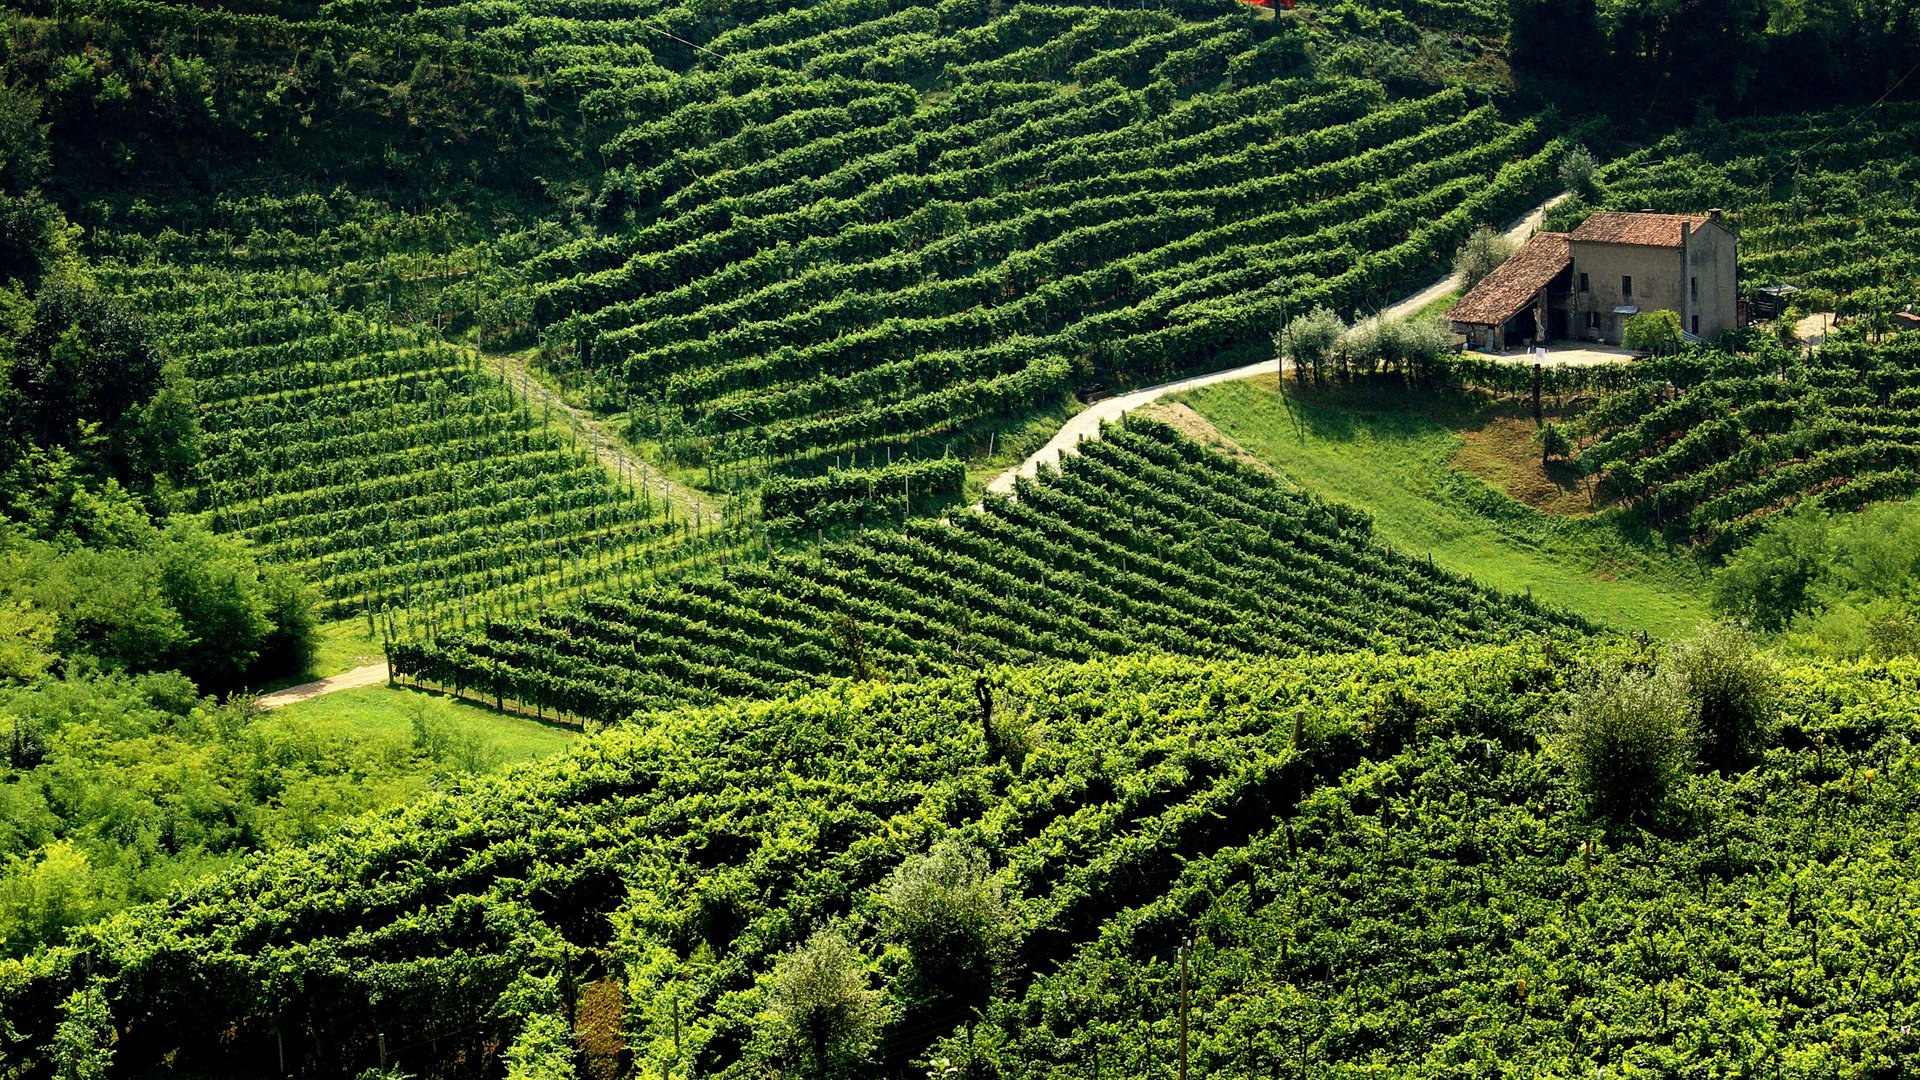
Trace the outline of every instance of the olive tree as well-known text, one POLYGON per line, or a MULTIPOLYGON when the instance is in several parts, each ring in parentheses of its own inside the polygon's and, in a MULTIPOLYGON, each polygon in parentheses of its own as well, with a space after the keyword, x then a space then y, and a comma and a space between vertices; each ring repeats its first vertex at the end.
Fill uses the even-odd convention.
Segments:
POLYGON ((1476 228, 1456 254, 1454 265, 1455 272, 1462 280, 1465 288, 1471 288, 1508 260, 1514 253, 1514 246, 1511 241, 1487 225, 1476 228))
POLYGON ((1744 631, 1728 622, 1714 622, 1701 627, 1692 637, 1679 643, 1670 654, 1669 665, 1691 697, 1698 714, 1697 728, 1700 757, 1705 764, 1726 770, 1753 762, 1764 749, 1777 705, 1777 672, 1744 631))
POLYGON ((986 854, 970 845, 949 840, 924 855, 909 858, 893 872, 882 899, 883 920, 889 936, 906 947, 913 964, 914 991, 923 999, 945 999, 969 1008, 982 1008, 990 998, 1008 943, 1011 921, 1000 878, 991 872, 986 854))
POLYGON ((1323 381, 1325 368, 1335 355, 1347 330, 1346 324, 1337 313, 1323 305, 1315 308, 1308 314, 1292 320, 1274 339, 1279 355, 1293 364, 1298 378, 1304 382, 1310 372, 1315 382, 1323 381))
POLYGON ((779 957, 772 972, 768 994, 769 1005, 764 1032, 773 1044, 775 1054, 796 1067, 799 1076, 826 1078, 856 1075, 872 1055, 887 1017, 880 992, 869 987, 866 965, 854 947, 835 929, 817 930, 805 944, 779 957))
POLYGON ((1608 664, 1594 667, 1568 695, 1550 740, 1551 748, 1565 761, 1575 783, 1598 814, 1616 823, 1644 822, 1657 814, 1676 781, 1688 772, 1693 761, 1695 710, 1683 682, 1668 670, 1646 671, 1608 664))

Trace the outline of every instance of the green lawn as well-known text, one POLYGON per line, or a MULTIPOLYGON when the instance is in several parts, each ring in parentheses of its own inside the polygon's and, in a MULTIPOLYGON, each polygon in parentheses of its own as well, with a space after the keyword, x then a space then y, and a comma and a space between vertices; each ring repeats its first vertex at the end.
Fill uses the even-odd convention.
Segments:
POLYGON ((565 749, 579 734, 573 729, 497 712, 426 691, 382 685, 338 692, 283 707, 272 714, 275 718, 306 724, 325 730, 352 729, 361 739, 410 747, 416 743, 417 717, 427 731, 445 740, 446 752, 460 759, 457 765, 491 767, 545 756, 565 749))
POLYGON ((1628 535, 1611 514, 1570 517, 1539 512, 1448 463, 1463 441, 1457 432, 1481 420, 1480 407, 1456 397, 1377 391, 1315 394, 1303 402, 1292 390, 1284 401, 1271 378, 1222 384, 1185 394, 1179 398, 1256 456, 1319 495, 1371 512, 1380 540, 1396 550, 1423 556, 1496 588, 1526 593, 1621 630, 1643 630, 1662 636, 1685 631, 1707 618, 1705 576, 1691 557, 1654 539, 1628 535))

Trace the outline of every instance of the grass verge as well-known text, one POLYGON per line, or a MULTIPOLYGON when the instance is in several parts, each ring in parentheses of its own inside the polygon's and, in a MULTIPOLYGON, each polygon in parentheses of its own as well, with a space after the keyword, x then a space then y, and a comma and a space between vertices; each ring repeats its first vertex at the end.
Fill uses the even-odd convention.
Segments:
POLYGON ((333 693, 283 707, 274 713, 276 719, 328 728, 350 728, 362 739, 413 747, 424 732, 443 741, 445 752, 471 759, 461 762, 464 771, 474 771, 550 755, 566 748, 578 735, 578 730, 497 712, 429 691, 383 685, 333 693))
MULTIPOLYGON (((1420 391, 1338 390, 1278 393, 1274 377, 1266 376, 1195 390, 1178 398, 1260 459, 1319 495, 1368 510, 1382 543, 1410 554, 1428 554, 1437 562, 1499 589, 1532 595, 1614 628, 1670 636, 1707 619, 1706 576, 1689 554, 1626 529, 1613 512, 1570 515, 1542 512, 1488 483, 1485 474, 1510 491, 1527 469, 1513 458, 1515 438, 1482 439, 1471 450, 1462 432, 1483 432, 1504 419, 1494 407, 1461 397, 1420 391)), ((1567 505, 1568 493, 1550 478, 1556 507, 1567 505)))

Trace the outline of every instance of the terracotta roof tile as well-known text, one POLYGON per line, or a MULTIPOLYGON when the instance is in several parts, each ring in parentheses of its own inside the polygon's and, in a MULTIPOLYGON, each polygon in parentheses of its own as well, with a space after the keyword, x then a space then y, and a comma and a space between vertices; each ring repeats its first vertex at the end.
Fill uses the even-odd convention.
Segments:
POLYGON ((1701 227, 1711 219, 1706 216, 1611 212, 1596 212, 1569 235, 1575 241, 1678 248, 1683 236, 1701 227))
POLYGON ((1570 266, 1571 259, 1568 233, 1537 233, 1515 255, 1474 286, 1446 315, 1448 321, 1478 325, 1499 325, 1527 306, 1539 291, 1570 266))

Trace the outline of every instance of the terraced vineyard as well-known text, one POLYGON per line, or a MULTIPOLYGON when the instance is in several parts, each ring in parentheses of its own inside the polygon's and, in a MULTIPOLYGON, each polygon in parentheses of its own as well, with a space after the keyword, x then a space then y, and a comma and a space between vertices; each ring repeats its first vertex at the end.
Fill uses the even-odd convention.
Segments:
POLYGON ((1920 492, 1920 339, 1908 334, 1879 345, 1832 341, 1810 357, 1769 344, 1744 354, 1704 353, 1635 367, 1636 383, 1609 398, 1582 422, 1597 440, 1582 456, 1608 495, 1625 500, 1649 522, 1717 551, 1732 550, 1777 511, 1807 499, 1840 510, 1920 492))
POLYGON ((1099 657, 1149 650, 1203 657, 1371 649, 1404 650, 1583 630, 1575 621, 1374 547, 1367 522, 1350 512, 1296 491, 1272 475, 1204 449, 1155 422, 1136 419, 1067 459, 1060 475, 1022 484, 1017 497, 897 534, 874 533, 800 557, 733 569, 719 578, 602 597, 530 620, 491 621, 481 629, 392 650, 398 673, 480 695, 607 721, 661 703, 773 695, 848 675, 900 677, 996 663, 1099 657))
POLYGON ((1606 166, 1598 176, 1609 208, 1695 212, 1709 206, 1725 207, 1740 236, 1740 263, 1744 280, 1750 285, 1791 284, 1829 294, 1830 301, 1882 312, 1917 299, 1911 269, 1920 254, 1920 164, 1911 151, 1920 139, 1920 104, 1888 102, 1870 111, 1802 114, 1743 121, 1681 133, 1606 166))
POLYGON ((519 266, 549 362, 624 407, 637 431, 686 462, 720 459, 777 471, 818 472, 854 454, 947 447, 968 434, 1080 387, 1129 384, 1262 349, 1289 309, 1366 306, 1438 273, 1468 230, 1519 208, 1550 177, 1560 149, 1534 121, 1514 122, 1458 87, 1391 100, 1376 83, 1309 74, 1300 24, 1233 11, 1193 20, 1159 9, 1023 4, 1000 12, 966 0, 914 6, 864 1, 820 4, 738 24, 705 40, 695 69, 659 93, 660 115, 611 139, 603 150, 612 167, 597 197, 603 233, 560 246, 519 266))
POLYGON ((384 610, 406 611, 410 632, 425 632, 436 623, 533 607, 550 595, 612 580, 631 580, 712 544, 718 521, 690 520, 634 478, 613 475, 565 428, 514 397, 472 351, 332 309, 318 298, 306 301, 246 295, 244 276, 186 282, 135 294, 158 314, 170 351, 184 358, 202 399, 202 480, 189 497, 214 528, 250 539, 265 556, 297 568, 324 595, 326 616, 366 618, 371 631, 384 610))
MULTIPOLYGON (((811 927, 856 911, 871 920, 888 871, 947 834, 991 850, 1010 871, 1025 964, 1039 965, 1154 893, 1185 861, 1237 846, 1365 752, 1391 749, 1421 730, 1518 728, 1555 682, 1554 666, 1533 649, 1475 651, 1436 662, 1364 656, 1216 668, 1141 658, 1078 669, 973 674, 916 686, 851 685, 800 700, 683 712, 601 734, 583 753, 397 815, 360 821, 326 844, 284 854, 169 906, 140 909, 89 940, 94 973, 110 982, 116 1006, 147 1018, 118 1061, 140 1064, 180 1048, 178 1067, 247 1074, 274 1066, 277 1033, 296 1073, 354 1073, 378 1061, 378 1035, 395 1015, 424 1018, 405 1040, 389 1039, 400 1066, 473 1051, 539 1012, 563 1013, 608 975, 629 983, 621 1023, 636 1061, 661 1074, 753 1076, 772 1050, 756 978, 811 927), (999 716, 1020 718, 1047 733, 1017 765, 990 752, 980 716, 983 683, 999 716), (229 1033, 217 1043, 197 1035, 213 1022, 229 1033), (545 982, 510 990, 529 969, 545 982)), ((79 951, 64 951, 0 988, 0 1006, 25 1035, 44 1031, 67 986, 85 977, 79 951)), ((889 1074, 961 1019, 945 1004, 918 1006, 886 1048, 889 1074)))

